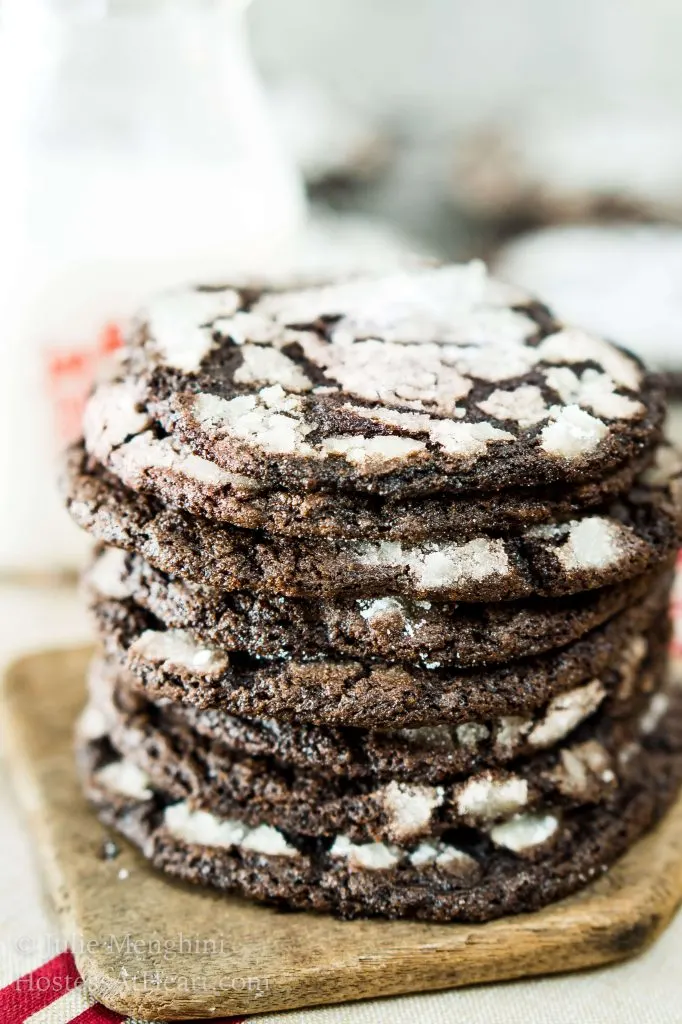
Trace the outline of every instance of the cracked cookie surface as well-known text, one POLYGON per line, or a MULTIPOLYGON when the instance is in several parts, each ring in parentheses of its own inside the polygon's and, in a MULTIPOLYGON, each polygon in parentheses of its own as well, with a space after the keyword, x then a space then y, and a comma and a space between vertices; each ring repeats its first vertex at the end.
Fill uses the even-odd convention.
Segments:
POLYGON ((207 486, 278 487, 293 490, 325 487, 407 497, 445 490, 451 494, 548 484, 589 482, 622 468, 659 437, 663 413, 662 386, 634 357, 597 337, 563 325, 528 295, 488 278, 484 265, 476 262, 353 280, 301 291, 255 292, 229 288, 188 290, 163 295, 144 313, 125 351, 121 378, 101 384, 89 402, 85 418, 86 447, 91 454, 128 482, 159 469, 207 486))
POLYGON ((76 448, 69 454, 63 478, 63 488, 70 515, 99 541, 140 553, 154 568, 220 589, 305 597, 403 597, 417 600, 495 602, 521 599, 535 594, 554 597, 622 582, 662 565, 678 547, 680 514, 678 477, 673 478, 677 487, 644 484, 600 514, 590 514, 562 523, 548 523, 531 527, 512 537, 484 535, 461 541, 428 541, 412 545, 399 542, 290 538, 237 528, 164 506, 152 497, 127 489, 110 473, 90 463, 76 448))
POLYGON ((581 639, 560 650, 506 664, 467 669, 433 665, 429 667, 371 659, 263 659, 198 643, 184 630, 165 630, 153 616, 130 601, 100 601, 93 606, 96 627, 105 652, 136 680, 152 700, 169 699, 203 708, 216 707, 237 715, 370 728, 403 727, 474 721, 505 715, 525 714, 561 693, 596 678, 604 679, 604 672, 630 671, 623 659, 635 637, 670 628, 667 617, 668 593, 664 587, 581 639))
POLYGON ((645 740, 636 778, 598 805, 559 812, 550 805, 487 827, 452 829, 435 838, 404 843, 356 842, 341 833, 312 839, 262 823, 254 827, 236 818, 220 818, 153 786, 146 776, 120 760, 106 740, 81 741, 80 760, 86 793, 105 824, 112 826, 133 842, 156 867, 184 880, 242 894, 271 903, 353 917, 363 916, 408 917, 444 921, 485 921, 508 914, 535 910, 580 888, 598 876, 664 813, 676 794, 682 772, 682 728, 678 703, 660 726, 645 740))
POLYGON ((642 575, 629 582, 553 600, 535 599, 519 602, 468 605, 456 602, 413 601, 392 597, 310 600, 224 591, 171 576, 151 567, 138 555, 115 548, 100 548, 84 577, 89 600, 128 599, 147 609, 169 629, 184 629, 198 642, 267 658, 293 657, 297 658, 355 656, 362 651, 366 657, 461 666, 498 663, 560 647, 577 639, 647 595, 652 588, 669 586, 672 563, 655 573, 642 575))

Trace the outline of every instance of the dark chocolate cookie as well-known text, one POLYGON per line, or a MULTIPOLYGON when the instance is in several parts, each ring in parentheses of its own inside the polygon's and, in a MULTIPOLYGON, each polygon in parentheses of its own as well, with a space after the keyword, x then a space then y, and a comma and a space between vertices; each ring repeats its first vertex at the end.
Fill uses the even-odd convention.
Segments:
POLYGON ((241 527, 294 536, 323 536, 350 539, 417 541, 427 539, 474 536, 490 529, 502 534, 547 521, 562 521, 629 491, 638 476, 654 460, 657 448, 643 448, 627 464, 595 481, 567 486, 530 487, 487 495, 425 495, 407 500, 349 491, 268 489, 252 476, 211 472, 207 462, 191 454, 185 445, 170 437, 154 438, 147 432, 131 440, 125 452, 146 452, 145 458, 125 458, 115 449, 103 460, 122 483, 134 490, 153 495, 174 508, 241 527))
POLYGON ((89 600, 129 599, 153 613, 168 629, 185 629, 199 642, 228 650, 248 651, 254 656, 307 658, 363 655, 401 661, 463 666, 498 663, 567 645, 647 595, 660 576, 670 576, 671 562, 659 574, 646 574, 622 584, 552 600, 536 598, 525 602, 469 605, 406 600, 392 597, 316 601, 218 590, 170 576, 148 565, 139 555, 116 548, 102 548, 97 553, 84 578, 89 600))
POLYGON ((645 740, 634 778, 601 804, 561 812, 543 807, 484 829, 458 828, 417 844, 355 843, 346 835, 333 835, 311 839, 261 824, 253 828, 236 819, 220 819, 151 787, 140 769, 118 760, 106 741, 91 741, 80 750, 86 792, 102 819, 132 841, 160 869, 185 880, 300 909, 330 911, 345 917, 372 916, 417 918, 442 921, 483 921, 509 914, 535 910, 580 888, 598 876, 662 815, 676 795, 682 771, 680 705, 675 705, 654 733, 645 740))
POLYGON ((668 590, 662 583, 639 603, 566 648, 504 665, 458 670, 448 667, 426 667, 369 659, 296 661, 288 659, 264 659, 199 644, 184 630, 165 630, 153 616, 130 601, 102 601, 93 606, 96 625, 104 650, 142 686, 152 699, 164 698, 205 708, 213 706, 238 715, 370 728, 401 727, 479 721, 506 715, 526 714, 559 694, 613 671, 618 672, 632 639, 667 628, 668 590))
POLYGON ((131 729, 138 745, 151 720, 157 729, 196 733, 237 757, 268 758, 287 766, 356 778, 393 779, 434 784, 459 774, 505 765, 522 756, 528 756, 561 742, 596 711, 618 720, 635 712, 636 705, 651 695, 666 663, 670 629, 666 622, 659 635, 633 637, 620 656, 617 671, 608 670, 588 682, 554 696, 548 703, 524 714, 461 723, 370 731, 352 727, 340 727, 237 717, 216 708, 202 709, 168 701, 152 704, 127 673, 111 660, 95 659, 89 675, 90 703, 81 723, 90 739, 110 733, 116 746, 126 752, 118 728, 131 729))
POLYGON ((427 539, 473 536, 490 529, 505 533, 551 520, 562 521, 629 491, 639 473, 645 470, 655 457, 656 449, 645 448, 622 468, 595 481, 564 487, 528 488, 488 495, 428 495, 406 500, 346 491, 266 489, 254 478, 232 474, 229 481, 198 472, 197 457, 178 459, 183 446, 167 437, 153 440, 146 434, 144 443, 154 455, 142 463, 108 458, 106 463, 115 467, 118 478, 131 489, 154 495, 172 507, 184 509, 193 514, 254 530, 265 529, 271 533, 298 536, 324 536, 349 539, 417 541, 427 539))
MULTIPOLYGON (((648 687, 649 694, 640 694, 629 717, 614 718, 594 711, 605 688, 596 680, 571 694, 529 733, 529 754, 507 767, 475 768, 473 757, 460 773, 449 773, 437 786, 398 778, 350 777, 321 769, 313 771, 282 764, 274 758, 251 758, 231 750, 213 736, 198 732, 189 723, 150 705, 133 715, 111 703, 107 737, 120 757, 147 775, 149 785, 221 818, 237 818, 250 826, 264 822, 286 831, 312 836, 342 833, 354 841, 415 842, 463 825, 479 828, 537 808, 539 804, 562 808, 605 801, 616 788, 625 786, 639 770, 636 754, 618 761, 622 753, 641 741, 644 726, 648 733, 667 708, 667 698, 660 688, 666 675, 665 664, 659 664, 658 677, 647 671, 645 680, 636 680, 636 688, 648 687), (559 739, 565 721, 576 714, 584 719, 569 738, 559 739)), ((93 723, 86 710, 84 725, 93 723)))
POLYGON ((590 481, 623 468, 659 438, 664 411, 663 386, 634 357, 593 335, 567 328, 525 293, 489 279, 482 262, 458 266, 428 267, 299 291, 257 292, 229 288, 188 290, 163 295, 144 312, 124 355, 123 377, 101 384, 90 400, 84 423, 88 452, 127 480, 159 467, 205 484, 244 487, 255 477, 259 486, 297 490, 331 488, 407 497, 443 491, 453 494, 590 481))
POLYGON ((407 546, 397 542, 291 538, 244 530, 163 506, 157 500, 124 487, 109 473, 92 466, 72 449, 65 468, 63 487, 71 517, 100 541, 140 553, 151 565, 168 573, 226 590, 245 590, 305 597, 354 596, 363 598, 397 596, 418 600, 497 602, 533 596, 558 596, 622 582, 664 564, 679 545, 679 496, 669 487, 639 485, 624 499, 603 512, 562 523, 537 525, 512 538, 483 535, 466 541, 430 542, 407 546))

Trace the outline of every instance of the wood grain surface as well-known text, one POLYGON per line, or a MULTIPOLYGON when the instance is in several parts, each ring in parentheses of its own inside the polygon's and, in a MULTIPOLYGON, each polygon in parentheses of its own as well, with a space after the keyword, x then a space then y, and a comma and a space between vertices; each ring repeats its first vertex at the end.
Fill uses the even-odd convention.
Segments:
POLYGON ((648 945, 669 921, 682 898, 682 803, 604 877, 581 893, 539 912, 476 926, 372 921, 343 922, 323 915, 282 912, 169 880, 152 869, 132 847, 117 839, 122 852, 112 860, 102 858, 103 842, 113 836, 96 821, 80 794, 71 756, 74 719, 84 699, 84 672, 90 650, 81 648, 37 653, 15 663, 6 674, 2 704, 4 733, 12 772, 37 843, 48 887, 84 981, 98 1000, 125 1015, 160 1020, 245 1014, 422 991, 592 967, 630 957, 648 945))

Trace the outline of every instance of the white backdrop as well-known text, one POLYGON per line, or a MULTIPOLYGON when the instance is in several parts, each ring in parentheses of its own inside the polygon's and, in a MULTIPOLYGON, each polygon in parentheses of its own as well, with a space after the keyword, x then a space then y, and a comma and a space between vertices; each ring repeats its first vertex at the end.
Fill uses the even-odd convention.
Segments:
POLYGON ((682 93, 682 64, 679 58, 682 35, 682 6, 674 0, 256 0, 251 11, 254 45, 263 69, 278 72, 302 71, 314 75, 356 103, 392 115, 414 114, 424 130, 435 131, 513 106, 541 94, 561 98, 577 96, 628 101, 645 97, 679 103, 682 93))

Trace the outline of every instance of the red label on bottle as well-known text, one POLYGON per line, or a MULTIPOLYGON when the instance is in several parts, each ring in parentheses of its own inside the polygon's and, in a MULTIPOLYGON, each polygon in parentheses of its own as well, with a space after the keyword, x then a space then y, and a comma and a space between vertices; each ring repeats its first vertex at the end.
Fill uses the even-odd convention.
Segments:
POLYGON ((123 345, 123 337, 120 325, 112 322, 107 324, 100 333, 96 345, 82 348, 63 348, 48 350, 46 356, 46 367, 48 383, 48 391, 53 407, 57 436, 60 446, 76 439, 81 434, 84 406, 100 367, 106 358, 123 345))

